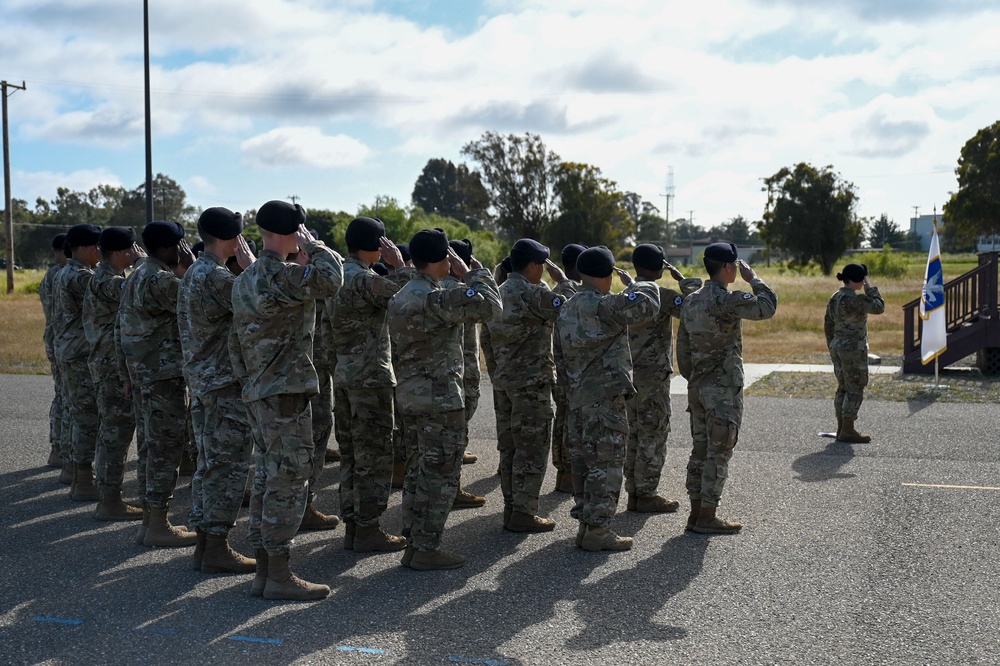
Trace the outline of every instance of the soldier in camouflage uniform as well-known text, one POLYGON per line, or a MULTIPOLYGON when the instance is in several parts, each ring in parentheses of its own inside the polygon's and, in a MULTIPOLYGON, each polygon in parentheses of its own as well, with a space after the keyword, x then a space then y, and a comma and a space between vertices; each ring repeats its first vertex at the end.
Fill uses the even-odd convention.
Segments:
POLYGON ((628 496, 627 509, 643 513, 670 513, 678 510, 679 502, 658 495, 657 491, 666 454, 666 444, 670 428, 671 409, 670 400, 670 379, 673 356, 672 320, 680 316, 684 296, 701 287, 702 282, 700 278, 685 279, 681 272, 666 262, 662 249, 652 244, 641 244, 634 249, 632 259, 638 281, 656 282, 662 278, 665 267, 669 268, 672 277, 678 281, 682 293, 660 286, 660 311, 650 323, 629 327, 629 338, 633 367, 633 381, 637 392, 626 401, 629 421, 629 437, 624 469, 625 479, 624 483, 628 496))
POLYGON ((856 430, 855 423, 868 381, 868 354, 867 323, 868 315, 885 313, 885 303, 877 287, 870 285, 867 276, 867 266, 863 264, 849 264, 835 277, 843 282, 843 287, 833 294, 826 309, 824 327, 826 339, 833 363, 838 385, 834 403, 838 425, 837 440, 848 443, 869 443, 872 437, 856 430))
POLYGON ((553 328, 564 302, 564 298, 540 283, 547 268, 551 278, 564 287, 569 280, 560 268, 548 261, 549 248, 531 239, 521 239, 514 243, 510 253, 512 271, 499 290, 504 310, 488 324, 496 366, 492 381, 498 390, 498 449, 500 453, 501 486, 504 499, 504 529, 516 532, 542 532, 554 529, 555 521, 538 516, 538 500, 552 437, 551 433, 553 412, 550 390, 556 379, 552 347, 553 328))
POLYGON ((501 304, 495 282, 489 272, 473 257, 471 270, 448 245, 447 234, 440 229, 418 231, 408 246, 418 273, 389 302, 389 326, 397 359, 397 405, 404 423, 405 440, 409 447, 404 488, 403 530, 409 541, 401 563, 416 570, 452 569, 464 565, 464 557, 441 550, 441 537, 458 489, 458 472, 466 444, 463 377, 464 367, 461 324, 487 321, 500 312, 501 304), (444 291, 439 283, 453 269, 468 286, 444 291))
POLYGON ((84 329, 91 348, 88 363, 95 389, 99 418, 99 431, 95 459, 96 475, 101 498, 93 516, 98 520, 111 521, 140 520, 143 516, 143 508, 125 503, 121 498, 126 458, 135 432, 135 420, 132 397, 125 394, 125 382, 121 379, 115 343, 115 330, 125 278, 124 272, 146 254, 137 246, 135 233, 131 228, 111 227, 102 231, 99 241, 101 261, 88 285, 83 304, 84 329))
POLYGON ((184 375, 190 392, 190 412, 198 453, 200 484, 192 486, 193 503, 198 500, 201 521, 195 525, 198 536, 193 565, 203 573, 249 573, 256 571, 256 563, 233 550, 227 539, 244 498, 252 449, 250 427, 241 393, 242 389, 233 369, 228 347, 232 326, 232 292, 236 277, 225 265, 230 257, 236 257, 241 268, 249 267, 255 258, 241 235, 243 224, 241 215, 222 207, 213 207, 201 212, 197 228, 205 247, 181 279, 177 301, 177 322, 183 356, 184 375))
POLYGON ((357 217, 348 226, 344 235, 349 255, 344 264, 344 283, 335 300, 331 324, 336 360, 333 380, 336 430, 341 453, 340 472, 340 507, 345 526, 345 549, 361 552, 391 552, 405 549, 404 537, 386 534, 380 527, 380 519, 387 507, 390 492, 393 460, 393 395, 396 382, 393 370, 387 312, 388 302, 412 276, 413 270, 405 267, 399 248, 386 238, 383 222, 369 217, 357 217), (396 272, 396 279, 377 275, 370 267, 381 256, 396 272))
POLYGON ((254 548, 258 571, 249 593, 269 599, 321 599, 329 594, 329 586, 310 583, 295 576, 289 568, 290 547, 305 510, 308 480, 313 469, 314 446, 310 398, 319 392, 318 380, 312 359, 317 300, 335 296, 343 282, 342 258, 311 235, 304 225, 306 214, 301 206, 271 200, 259 208, 256 219, 265 246, 258 259, 237 278, 233 290, 233 326, 235 333, 230 349, 238 375, 245 377, 242 394, 250 413, 255 433, 255 474, 247 536, 254 548), (286 262, 287 255, 295 253, 295 263, 286 262))
POLYGON ((77 501, 95 501, 100 499, 100 494, 93 481, 93 463, 97 443, 99 424, 95 390, 87 360, 91 350, 83 325, 83 305, 85 293, 99 259, 98 241, 101 229, 93 225, 76 225, 67 232, 66 244, 72 255, 54 279, 53 327, 55 356, 60 369, 71 416, 71 461, 73 473, 70 497, 77 501))
POLYGON ((728 243, 714 243, 706 248, 703 261, 710 278, 701 288, 686 298, 677 337, 677 358, 680 372, 688 381, 688 398, 693 446, 687 469, 686 487, 690 498, 691 509, 686 528, 702 534, 732 534, 741 530, 741 524, 717 517, 716 512, 728 473, 728 464, 738 440, 743 408, 742 320, 764 320, 773 317, 777 306, 777 297, 746 263, 739 260, 736 245, 728 243), (727 290, 735 281, 738 273, 750 285, 753 293, 727 290))
MULTIPOLYGON (((50 453, 46 464, 51 467, 62 468, 64 464, 61 454, 64 436, 63 422, 68 420, 68 408, 64 400, 61 376, 55 356, 53 329, 53 284, 55 276, 65 264, 67 257, 64 248, 66 233, 59 233, 52 239, 53 262, 48 268, 39 285, 38 293, 42 304, 45 323, 43 338, 45 350, 54 384, 54 394, 49 413, 49 431, 50 453)), ((65 431, 67 440, 69 435, 68 426, 65 431)))
MULTIPOLYGON (((477 410, 480 396, 481 373, 479 365, 479 324, 462 324, 462 340, 464 361, 463 372, 463 383, 465 406, 466 438, 468 442, 469 423, 477 410)), ((459 485, 453 509, 479 508, 487 502, 485 497, 475 495, 463 489, 461 483, 461 467, 459 472, 459 485)), ((449 245, 468 266, 473 255, 473 245, 470 239, 449 240, 449 245)), ((450 273, 438 283, 444 289, 452 289, 464 285, 454 274, 450 273)), ((466 450, 463 455, 462 464, 473 464, 478 461, 478 456, 466 450)))
MULTIPOLYGON (((556 382, 553 387, 553 397, 555 404, 555 413, 552 436, 552 464, 557 469, 555 489, 558 492, 573 493, 573 485, 570 460, 567 441, 567 427, 568 403, 567 388, 569 381, 565 373, 561 349, 558 336, 553 337, 553 354, 556 370, 556 382)), ((561 250, 561 261, 568 280, 555 285, 554 291, 566 301, 579 291, 580 275, 576 268, 577 258, 587 247, 577 244, 568 244, 561 250)))
POLYGON ((144 490, 144 527, 140 529, 145 547, 180 547, 196 544, 196 534, 183 526, 172 526, 167 515, 177 481, 181 452, 188 439, 186 423, 187 406, 182 357, 176 314, 180 278, 175 273, 186 270, 194 261, 184 237, 184 229, 179 223, 155 220, 143 229, 142 238, 149 256, 125 280, 119 313, 119 339, 133 391, 138 391, 142 425, 144 429, 146 456, 146 470, 144 490))
POLYGON ((623 466, 629 429, 625 399, 636 392, 632 382, 632 365, 628 341, 628 328, 649 322, 659 311, 659 288, 652 282, 634 282, 627 272, 614 266, 614 255, 606 247, 592 247, 579 254, 576 265, 584 281, 580 291, 563 306, 555 329, 561 343, 568 380, 569 412, 567 425, 573 477, 575 503, 570 515, 580 521, 576 544, 587 551, 622 551, 632 548, 632 538, 618 536, 609 525, 616 511, 623 478, 623 466), (627 288, 619 294, 609 294, 614 273, 627 288))

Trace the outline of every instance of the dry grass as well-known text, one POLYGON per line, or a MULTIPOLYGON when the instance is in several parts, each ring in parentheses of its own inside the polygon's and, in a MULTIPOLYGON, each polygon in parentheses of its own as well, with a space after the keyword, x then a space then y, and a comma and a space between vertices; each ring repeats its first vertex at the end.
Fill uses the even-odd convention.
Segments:
MULTIPOLYGON (((933 384, 933 376, 921 375, 872 375, 865 393, 866 399, 884 401, 906 402, 995 403, 1000 399, 1000 378, 985 377, 975 370, 953 370, 947 369, 941 372, 941 385, 948 388, 936 388, 933 384)), ((836 391, 836 380, 832 373, 805 373, 788 372, 771 374, 748 387, 746 391, 747 396, 768 397, 832 399, 836 391)))
POLYGON ((37 293, 28 293, 42 278, 44 271, 17 271, 15 275, 15 292, 0 296, 0 344, 0 373, 44 374, 49 372, 49 364, 45 354, 43 339, 44 327, 44 316, 39 298, 37 293))

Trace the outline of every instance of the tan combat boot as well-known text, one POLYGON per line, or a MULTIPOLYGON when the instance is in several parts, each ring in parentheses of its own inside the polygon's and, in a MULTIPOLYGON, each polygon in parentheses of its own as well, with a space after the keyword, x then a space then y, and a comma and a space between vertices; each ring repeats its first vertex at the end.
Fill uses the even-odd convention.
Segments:
POLYGON ((342 457, 338 449, 332 447, 328 447, 325 452, 324 457, 324 463, 337 463, 341 461, 342 457))
POLYGON ((441 550, 431 551, 413 551, 408 565, 411 569, 424 571, 435 570, 447 570, 462 567, 465 563, 465 558, 460 555, 441 550))
POLYGON ((412 546, 406 546, 403 552, 401 560, 401 565, 405 567, 409 567, 411 561, 414 553, 415 552, 412 546))
POLYGON ((391 488, 396 489, 400 489, 403 487, 405 475, 405 462, 397 457, 393 456, 393 464, 391 480, 391 488))
POLYGON ((264 598, 272 600, 297 600, 301 601, 322 599, 328 596, 331 589, 326 585, 310 583, 297 577, 289 569, 289 554, 273 555, 268 557, 268 576, 262 594, 264 598))
POLYGON ((700 510, 699 516, 692 530, 697 533, 704 534, 716 534, 725 535, 738 533, 742 529, 742 524, 737 522, 732 522, 716 517, 717 506, 702 506, 700 510))
POLYGON ((197 527, 195 530, 197 536, 197 540, 195 544, 195 548, 192 555, 192 569, 195 571, 201 571, 206 547, 207 533, 197 527))
POLYGON ((570 471, 557 471, 555 491, 563 493, 574 494, 573 484, 572 475, 570 471))
POLYGON ((554 520, 548 519, 514 510, 504 528, 511 532, 532 533, 548 532, 553 530, 556 524, 554 520))
POLYGON ((478 455, 468 452, 463 452, 462 465, 475 464, 478 460, 478 455))
POLYGON ((378 525, 372 526, 355 526, 355 532, 353 542, 353 551, 358 552, 396 552, 406 548, 406 540, 403 536, 389 535, 382 531, 378 525))
POLYGON ((340 519, 335 515, 327 515, 320 512, 314 508, 312 504, 308 504, 305 509, 302 520, 299 525, 298 532, 331 530, 334 529, 340 524, 340 519))
POLYGON ((459 489, 456 495, 452 508, 456 510, 461 509, 481 508, 486 502, 485 497, 477 496, 464 490, 459 489))
POLYGON ((506 529, 507 526, 513 513, 512 507, 505 507, 503 511, 503 527, 506 529))
POLYGON ((845 443, 871 443, 871 436, 867 434, 858 432, 855 428, 855 420, 844 418, 842 428, 838 440, 845 443))
POLYGON ((354 539, 356 532, 356 525, 354 521, 349 520, 345 522, 344 550, 354 550, 354 539))
POLYGON ((93 471, 91 464, 85 464, 79 463, 74 466, 74 478, 71 493, 71 499, 75 501, 97 501, 102 498, 100 492, 94 483, 93 471))
POLYGON ((72 484, 74 475, 73 470, 73 464, 68 461, 62 463, 62 469, 58 481, 61 484, 68 485, 72 484))
POLYGON ((583 547, 583 540, 587 530, 587 525, 584 521, 580 521, 578 531, 575 539, 575 543, 576 547, 581 548, 583 547))
POLYGON ((694 528, 700 514, 701 508, 701 498, 690 497, 690 512, 686 523, 685 530, 692 531, 694 528))
POLYGON ((651 497, 629 497, 629 510, 635 511, 641 513, 672 513, 677 511, 679 507, 679 502, 672 500, 668 500, 660 496, 656 495, 651 497))
POLYGON ((588 525, 585 533, 581 541, 581 548, 588 551, 622 551, 631 550, 633 543, 633 539, 629 537, 621 537, 614 532, 607 526, 599 526, 588 525))
POLYGON ((250 591, 250 595, 254 597, 262 597, 263 593, 268 577, 268 567, 269 559, 266 549, 262 548, 256 548, 255 553, 256 574, 251 586, 250 591))
POLYGON ((240 554, 232 549, 225 534, 206 534, 204 554, 201 564, 201 572, 210 574, 219 573, 250 573, 256 571, 256 561, 240 554))
POLYGON ((141 507, 136 506, 125 503, 121 498, 122 493, 120 489, 101 493, 101 497, 100 501, 95 509, 94 518, 103 521, 120 521, 141 520, 143 517, 143 511, 141 507))
POLYGON ((839 416, 837 418, 837 428, 835 440, 840 440, 842 434, 843 428, 843 418, 839 416))
POLYGON ((64 466, 59 453, 58 447, 52 447, 47 461, 47 467, 60 468, 64 466))
POLYGON ((143 545, 147 547, 183 547, 195 545, 197 541, 197 534, 187 530, 186 526, 175 526, 171 524, 167 516, 167 509, 150 508, 149 522, 144 536, 143 545))
POLYGON ((144 545, 145 536, 148 528, 150 513, 148 505, 144 502, 142 504, 142 521, 136 535, 135 543, 140 546, 144 545))

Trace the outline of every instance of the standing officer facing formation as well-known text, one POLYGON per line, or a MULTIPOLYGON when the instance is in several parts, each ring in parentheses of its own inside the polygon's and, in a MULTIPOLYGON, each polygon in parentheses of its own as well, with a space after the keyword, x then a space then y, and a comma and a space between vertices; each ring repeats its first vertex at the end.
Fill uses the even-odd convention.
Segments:
POLYGON ((68 421, 68 405, 64 397, 60 371, 55 356, 53 327, 54 321, 54 298, 53 289, 55 276, 64 265, 68 257, 64 249, 66 233, 59 233, 52 240, 53 262, 47 269, 39 285, 39 297, 42 304, 45 321, 43 340, 54 386, 54 395, 49 412, 49 432, 50 452, 47 462, 48 467, 63 468, 63 457, 61 451, 65 447, 68 454, 68 446, 63 446, 63 439, 69 437, 69 426, 63 427, 64 421, 68 421))
POLYGON ((762 320, 771 318, 776 311, 777 297, 746 263, 739 260, 736 245, 728 243, 712 243, 704 251, 704 264, 710 278, 701 288, 688 296, 682 310, 677 342, 678 369, 688 382, 688 396, 693 446, 687 469, 686 487, 692 504, 687 528, 702 534, 731 534, 739 531, 743 525, 716 517, 716 512, 728 474, 728 464, 738 439, 743 410, 742 320, 762 320), (752 293, 727 290, 739 275, 752 287, 752 293))
POLYGON ((885 310, 885 303, 877 287, 869 284, 866 264, 847 264, 836 277, 843 282, 843 286, 832 295, 827 307, 824 322, 824 330, 838 384, 834 405, 838 424, 837 440, 848 443, 867 443, 871 441, 871 437, 856 430, 855 423, 868 381, 868 354, 867 321, 869 314, 882 314, 885 310))

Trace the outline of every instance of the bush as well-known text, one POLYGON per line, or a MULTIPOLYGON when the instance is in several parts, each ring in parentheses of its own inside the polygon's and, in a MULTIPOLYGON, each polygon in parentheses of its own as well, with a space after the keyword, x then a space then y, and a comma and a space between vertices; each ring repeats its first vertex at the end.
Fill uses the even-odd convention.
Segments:
POLYGON ((17 288, 18 293, 25 294, 37 294, 39 290, 40 284, 40 280, 38 281, 33 281, 25 283, 21 285, 17 288))
POLYGON ((867 256, 867 263, 869 274, 874 277, 896 278, 901 277, 907 272, 908 264, 907 257, 901 253, 894 253, 890 245, 886 244, 879 253, 872 253, 867 256))

